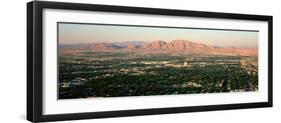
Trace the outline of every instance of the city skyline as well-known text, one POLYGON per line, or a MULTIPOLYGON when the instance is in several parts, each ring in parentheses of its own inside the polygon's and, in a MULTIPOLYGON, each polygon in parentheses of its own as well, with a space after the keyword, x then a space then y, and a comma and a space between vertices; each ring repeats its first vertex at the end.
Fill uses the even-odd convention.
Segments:
POLYGON ((258 48, 258 31, 248 31, 226 30, 204 29, 182 28, 176 28, 154 27, 128 26, 96 24, 88 24, 66 23, 58 23, 58 36, 59 44, 83 44, 99 42, 115 42, 136 41, 140 41, 149 42, 157 40, 161 40, 167 42, 174 40, 188 40, 193 42, 222 47, 228 47, 251 48, 258 48))

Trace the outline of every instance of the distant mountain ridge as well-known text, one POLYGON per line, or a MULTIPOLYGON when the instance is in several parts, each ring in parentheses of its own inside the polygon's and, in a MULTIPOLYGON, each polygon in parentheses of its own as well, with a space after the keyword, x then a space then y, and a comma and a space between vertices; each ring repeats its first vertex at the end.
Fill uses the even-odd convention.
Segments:
POLYGON ((198 43, 186 40, 175 40, 168 42, 166 42, 161 40, 157 40, 155 41, 149 42, 135 41, 129 42, 131 41, 123 42, 114 42, 112 43, 100 42, 88 44, 65 44, 59 45, 60 49, 76 49, 83 50, 104 51, 123 51, 138 52, 150 54, 151 53, 177 53, 192 54, 196 54, 217 55, 233 55, 250 56, 257 55, 257 48, 235 48, 217 47, 200 43, 198 43))
POLYGON ((197 43, 185 40, 174 40, 168 43, 160 40, 156 41, 154 41, 150 43, 143 47, 146 49, 159 50, 161 49, 166 50, 194 50, 198 49, 202 50, 209 49, 213 49, 216 47, 206 45, 201 43, 197 43))
POLYGON ((114 42, 112 43, 113 45, 127 47, 128 45, 132 45, 137 47, 142 46, 147 42, 141 41, 125 41, 123 42, 114 42))
POLYGON ((68 44, 59 44, 59 48, 64 49, 96 49, 94 48, 99 49, 99 48, 103 49, 107 49, 107 48, 111 49, 112 48, 110 47, 119 49, 121 48, 125 48, 129 46, 129 45, 139 47, 143 46, 146 42, 140 41, 126 41, 122 42, 113 42, 109 43, 105 42, 87 43, 68 44))

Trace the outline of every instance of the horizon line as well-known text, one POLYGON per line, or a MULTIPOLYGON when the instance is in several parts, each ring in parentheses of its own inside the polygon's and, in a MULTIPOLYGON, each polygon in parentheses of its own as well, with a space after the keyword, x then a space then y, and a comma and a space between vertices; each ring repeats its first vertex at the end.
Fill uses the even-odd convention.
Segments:
POLYGON ((162 41, 168 43, 174 41, 180 40, 187 41, 199 44, 204 44, 204 45, 217 47, 224 48, 258 48, 258 46, 250 47, 244 46, 246 47, 240 46, 242 47, 228 46, 219 46, 207 44, 200 42, 196 42, 188 40, 181 39, 178 39, 169 41, 161 40, 145 41, 136 40, 130 41, 118 41, 106 42, 104 41, 87 43, 58 43, 58 45, 72 45, 87 44, 102 43, 108 43, 108 44, 112 43, 116 43, 131 42, 141 42, 148 43, 148 42, 150 43, 156 41, 162 41))

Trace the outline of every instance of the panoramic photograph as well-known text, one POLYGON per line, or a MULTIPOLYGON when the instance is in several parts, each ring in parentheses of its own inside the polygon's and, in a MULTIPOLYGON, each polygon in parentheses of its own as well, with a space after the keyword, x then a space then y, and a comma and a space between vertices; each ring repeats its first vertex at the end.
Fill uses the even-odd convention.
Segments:
POLYGON ((100 98, 113 97, 144 96, 174 95, 187 94, 228 93, 234 92, 238 93, 258 91, 258 40, 259 32, 254 30, 243 30, 217 29, 189 27, 162 27, 139 25, 89 24, 91 23, 78 23, 58 22, 58 34, 58 99, 100 98))

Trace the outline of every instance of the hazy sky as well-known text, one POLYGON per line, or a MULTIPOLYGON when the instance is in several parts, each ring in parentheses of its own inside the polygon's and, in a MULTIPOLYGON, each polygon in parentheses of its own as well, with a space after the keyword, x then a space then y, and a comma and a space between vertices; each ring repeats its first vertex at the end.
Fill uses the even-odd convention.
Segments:
POLYGON ((216 30, 192 29, 166 28, 144 27, 121 26, 103 25, 78 24, 63 23, 59 23, 59 44, 71 44, 82 43, 105 42, 111 42, 134 41, 144 41, 148 42, 156 40, 162 40, 168 42, 174 40, 180 39, 207 44, 210 45, 224 47, 257 47, 258 41, 258 32, 242 31, 236 31, 216 30))

